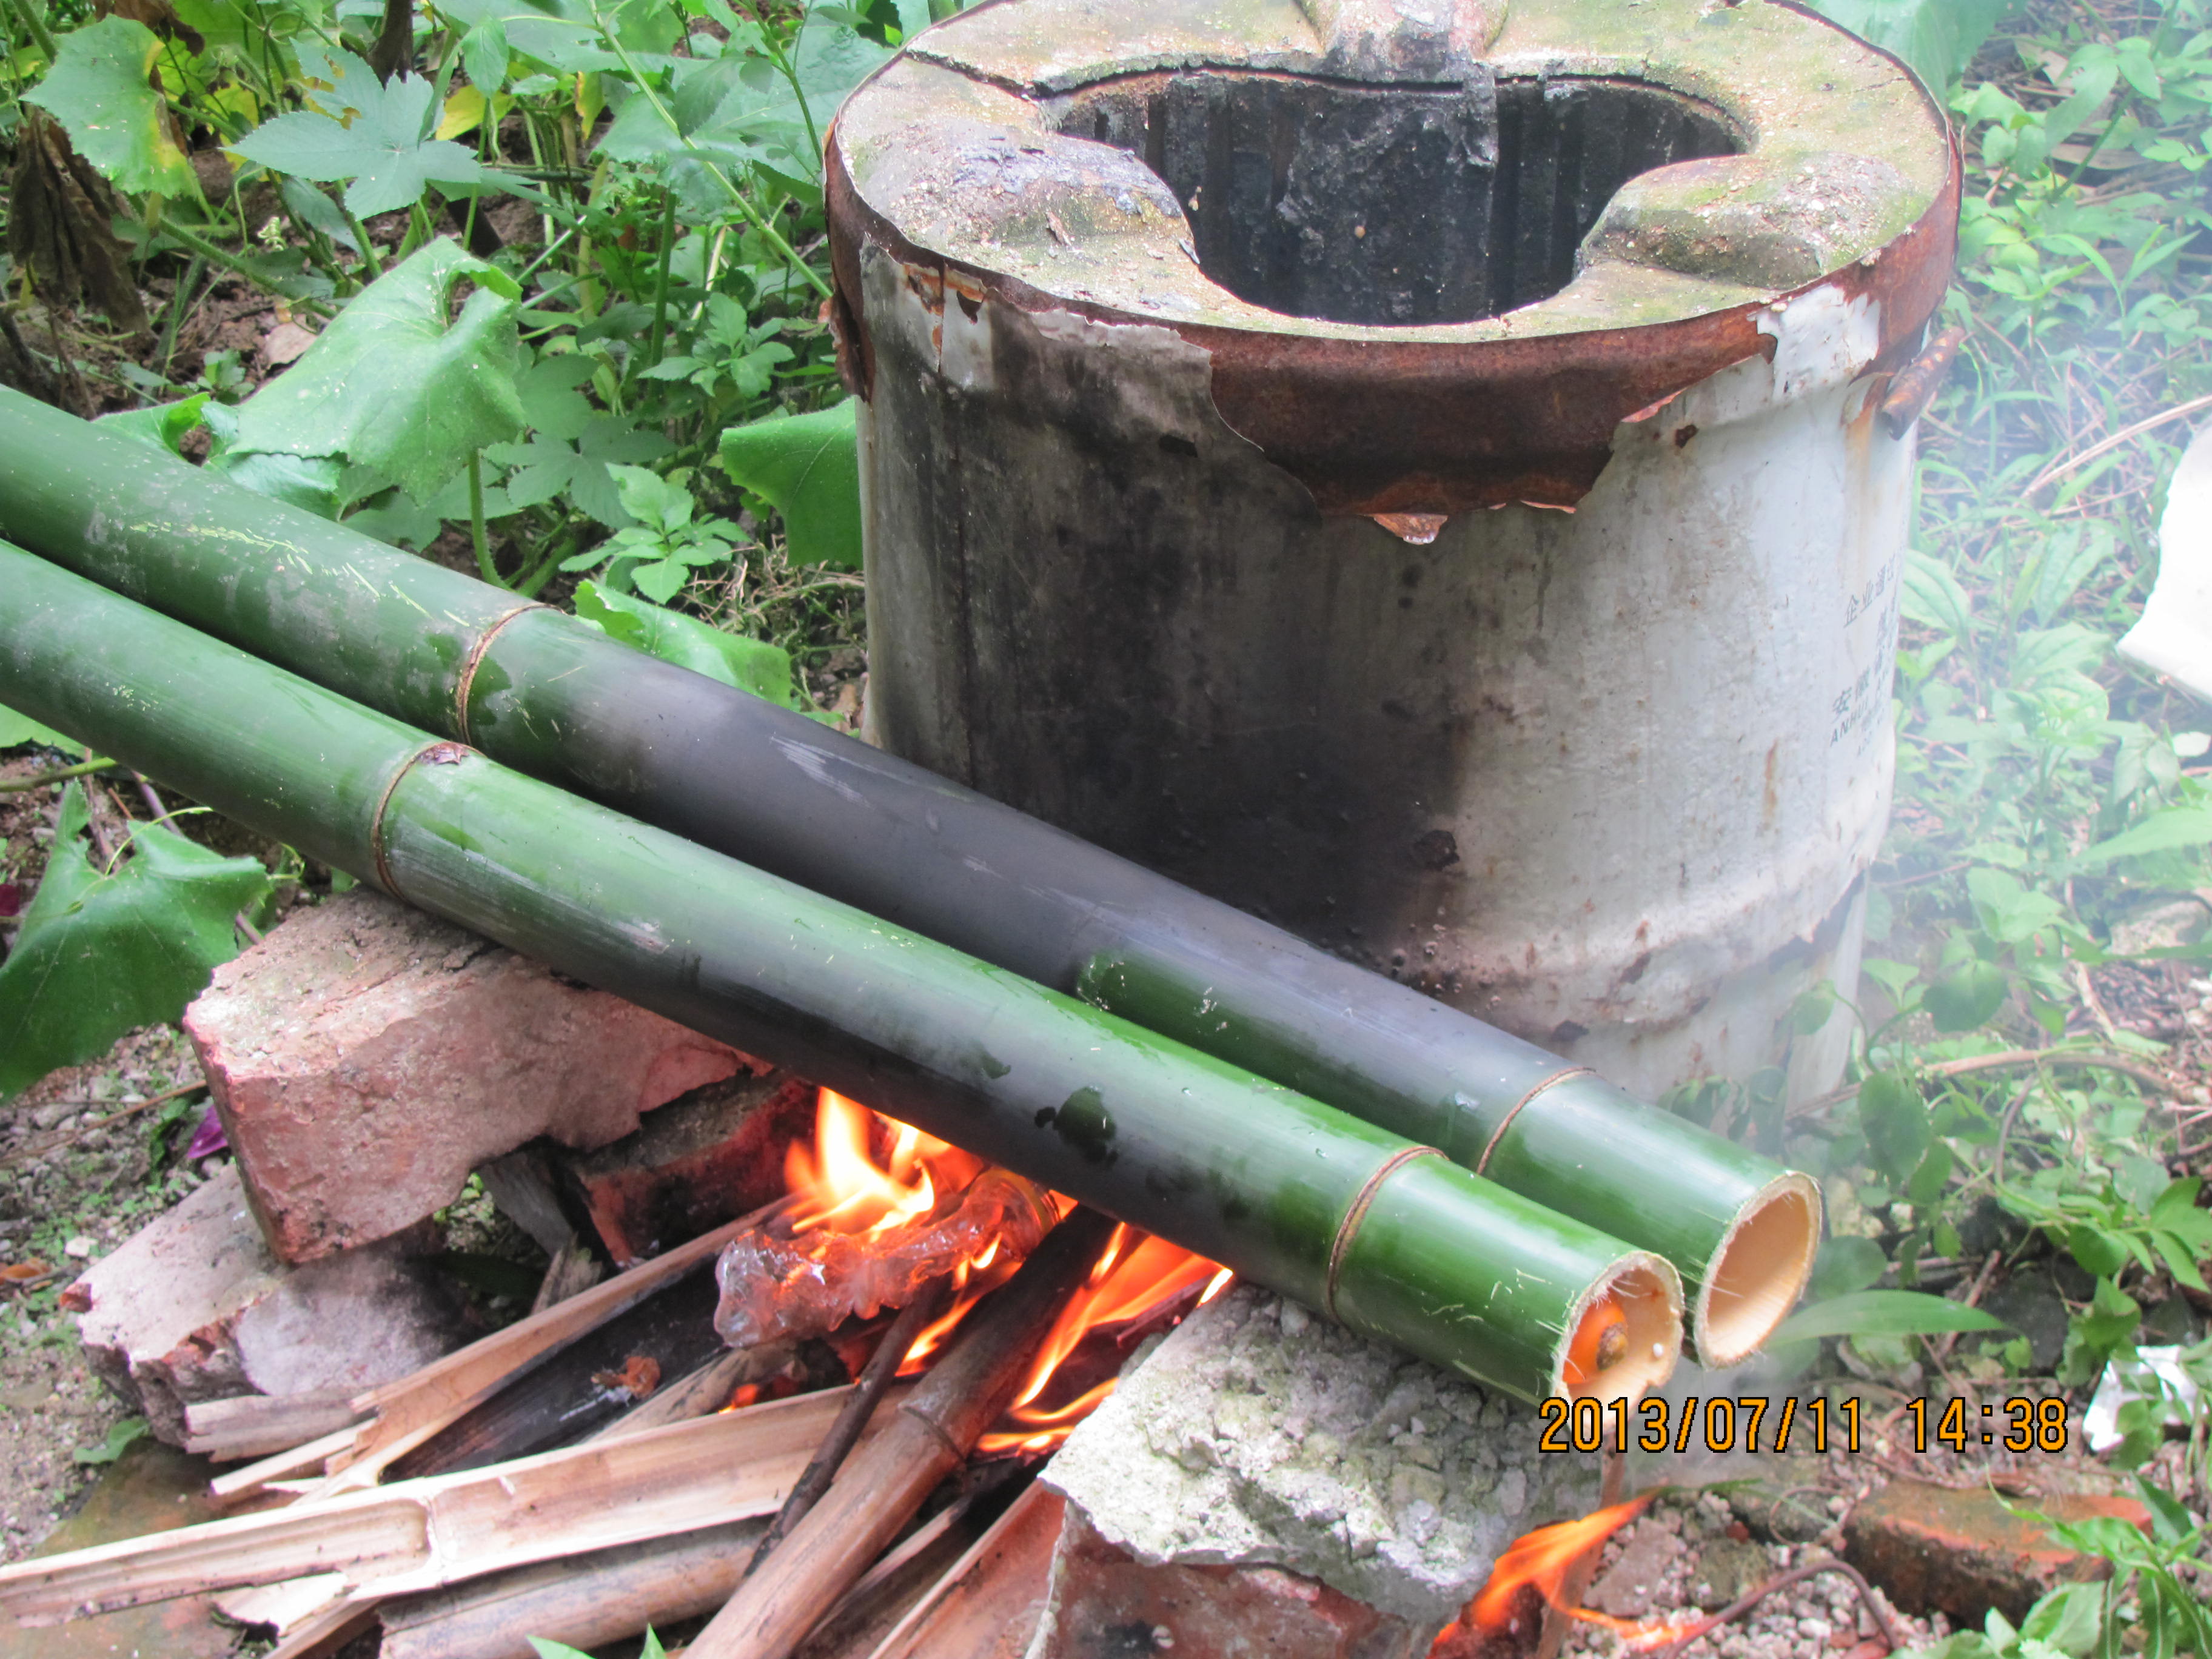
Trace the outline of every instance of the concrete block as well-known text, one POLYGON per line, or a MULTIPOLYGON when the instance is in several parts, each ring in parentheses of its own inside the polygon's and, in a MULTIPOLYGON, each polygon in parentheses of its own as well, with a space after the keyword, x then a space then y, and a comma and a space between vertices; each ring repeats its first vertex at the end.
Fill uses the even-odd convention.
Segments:
POLYGON ((580 985, 475 936, 363 889, 294 916, 216 975, 185 1016, 265 1237, 278 1257, 297 1263, 394 1234, 453 1200, 473 1167, 544 1133, 571 1146, 599 1146, 633 1132, 644 1111, 760 1063, 617 998, 580 985))
POLYGON ((1272 1567, 1172 1565, 1149 1565, 1100 1537, 1078 1511, 1070 1510, 1055 1558, 1046 1609, 1029 1659, 1132 1659, 1148 1655, 1201 1655, 1209 1659, 1393 1659, 1425 1650, 1428 1632, 1418 1644, 1406 1625, 1314 1580, 1272 1567))
POLYGON ((785 1193, 784 1158, 790 1144, 812 1136, 818 1089, 778 1070, 758 1077, 748 1072, 699 1090, 652 1113, 635 1133, 594 1152, 562 1152, 554 1155, 555 1181, 574 1209, 581 1209, 618 1266, 626 1266, 769 1203, 785 1193))
POLYGON ((1985 1487, 1958 1490, 1899 1479, 1857 1505, 1845 1525, 1844 1558, 1886 1592, 1899 1609, 1917 1615, 1936 1609, 1975 1626, 1992 1606, 2017 1625, 2037 1599, 2064 1582, 2088 1581, 2109 1576, 2110 1564, 2101 1558, 2080 1555, 2061 1545, 2036 1521, 2013 1510, 2031 1506, 2067 1522, 2106 1516, 2148 1528, 2149 1514, 2132 1498, 2067 1493, 2006 1504, 1985 1487))
POLYGON ((1194 1315, 1127 1375, 1109 1401, 1075 1431, 1043 1473, 1100 1538, 1147 1565, 1274 1566, 1366 1604, 1427 1638, 1452 1620, 1487 1577, 1495 1555, 1524 1531, 1595 1508, 1600 1484, 1595 1456, 1537 1453, 1540 1425, 1534 1411, 1484 1391, 1438 1368, 1356 1336, 1270 1294, 1240 1285, 1194 1315))
POLYGON ((354 1394, 398 1378, 447 1352, 471 1334, 432 1275, 408 1250, 432 1242, 424 1236, 395 1238, 295 1268, 275 1259, 253 1222, 234 1169, 225 1168, 93 1267, 71 1287, 70 1304, 81 1309, 80 1335, 93 1370, 126 1398, 137 1400, 155 1435, 171 1444, 183 1443, 185 1405, 253 1393, 287 1396, 332 1389, 354 1394))

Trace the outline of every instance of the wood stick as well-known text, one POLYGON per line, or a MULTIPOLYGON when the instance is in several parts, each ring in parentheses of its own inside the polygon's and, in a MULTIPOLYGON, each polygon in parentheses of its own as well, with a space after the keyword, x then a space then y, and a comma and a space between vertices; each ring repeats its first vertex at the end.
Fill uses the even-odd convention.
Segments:
POLYGON ((764 1524, 755 1519, 534 1565, 382 1603, 384 1632, 380 1659, 536 1659, 529 1638, 538 1637, 591 1652, 634 1636, 650 1624, 660 1629, 709 1613, 722 1604, 737 1585, 740 1566, 764 1524))
POLYGON ((877 1647, 869 1659, 981 1659, 981 1656, 1024 1650, 1037 1624, 1047 1592, 1066 1504, 1061 1495, 1038 1481, 1032 1484, 981 1537, 951 1566, 877 1647))
POLYGON ((418 1590, 523 1564, 774 1513, 851 1393, 841 1388, 678 1425, 609 1443, 580 1445, 502 1464, 203 1524, 0 1567, 0 1608, 32 1625, 226 1588, 336 1571, 356 1591, 381 1595, 418 1590))
POLYGON ((828 1490, 860 1436, 908 1352, 936 1315, 949 1285, 941 1277, 921 1286, 915 1299, 895 1319, 864 1368, 846 1407, 750 1557, 743 1576, 748 1579, 828 1490))
POLYGON ((254 1395, 188 1404, 185 1408, 185 1451, 222 1461, 264 1457, 351 1427, 359 1418, 345 1390, 328 1389, 289 1395, 254 1395))
POLYGON ((1086 1207, 1059 1224, 1009 1282, 970 1314, 950 1349, 862 1450, 763 1570, 746 1582, 690 1648, 690 1659, 786 1659, 902 1527, 942 1478, 962 1463, 975 1442, 1011 1403, 1051 1322, 1096 1263, 1115 1224, 1086 1207))

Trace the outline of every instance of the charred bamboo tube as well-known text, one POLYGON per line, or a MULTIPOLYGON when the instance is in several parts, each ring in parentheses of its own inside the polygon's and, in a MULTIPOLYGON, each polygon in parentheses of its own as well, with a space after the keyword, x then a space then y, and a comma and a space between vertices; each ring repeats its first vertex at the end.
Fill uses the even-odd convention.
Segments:
POLYGON ((1680 1280, 1666 1261, 1528 1201, 1388 1132, 1007 973, 397 723, 13 548, 0 544, 0 701, 120 757, 200 801, 459 925, 872 1105, 1473 1379, 1515 1395, 1632 1398, 1665 1377, 1680 1334, 1680 1280))
POLYGON ((762 1567, 744 1582, 688 1650, 693 1659, 785 1659, 904 1526, 938 1483, 963 1463, 978 1439, 1013 1401, 1033 1355, 1061 1305, 1079 1286, 1111 1235, 1111 1222, 1103 1215, 1080 1209, 1054 1229, 1006 1284, 969 1316, 947 1352, 762 1567))
POLYGON ((790 712, 635 652, 571 618, 210 477, 167 456, 0 388, 0 532, 83 574, 410 724, 474 744, 496 759, 1188 1043, 1419 1142, 1545 1205, 1670 1259, 1688 1285, 1692 1341, 1706 1364, 1731 1364, 1753 1351, 1802 1290, 1820 1232, 1819 1189, 1808 1177, 1635 1100, 1586 1070, 1047 825, 790 712))

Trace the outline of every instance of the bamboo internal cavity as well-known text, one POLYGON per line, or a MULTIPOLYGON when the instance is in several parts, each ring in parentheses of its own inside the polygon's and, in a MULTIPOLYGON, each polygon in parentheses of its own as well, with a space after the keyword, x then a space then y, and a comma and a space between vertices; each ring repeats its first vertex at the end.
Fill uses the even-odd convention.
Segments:
POLYGON ((1817 1184, 1805 1176, 1792 1174, 1778 1178, 1746 1205, 1721 1244, 1692 1313, 1692 1338, 1710 1364, 1727 1367, 1748 1358, 1792 1308, 1808 1279, 1820 1241, 1821 1207, 1817 1184))
POLYGON ((1569 1400, 1593 1399, 1602 1405, 1619 1400, 1631 1405, 1664 1382, 1672 1371, 1681 1338, 1681 1301, 1677 1280, 1657 1265, 1632 1256, 1623 1261, 1595 1288, 1577 1313, 1561 1368, 1560 1391, 1569 1400))

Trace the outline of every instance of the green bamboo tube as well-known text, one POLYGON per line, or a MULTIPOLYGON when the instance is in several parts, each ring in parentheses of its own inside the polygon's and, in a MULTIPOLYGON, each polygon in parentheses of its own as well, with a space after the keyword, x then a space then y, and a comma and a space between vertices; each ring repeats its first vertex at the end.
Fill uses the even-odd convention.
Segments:
POLYGON ((1075 1000, 381 716, 9 546, 0 550, 0 699, 242 822, 519 951, 850 1095, 1485 1385, 1516 1395, 1633 1399, 1666 1377, 1680 1335, 1680 1281, 1667 1261, 1516 1195, 1382 1129, 1075 1000))
POLYGON ((1744 1359, 1787 1312, 1808 1278, 1821 1228, 1818 1188, 1809 1177, 1644 1104, 1558 1057, 1035 820, 791 713, 641 654, 571 618, 230 485, 161 453, 0 388, 0 532, 82 574, 411 725, 473 744, 500 761, 1102 1007, 1426 1145, 1545 1206, 1669 1259, 1686 1281, 1694 1351, 1712 1366, 1744 1359))

